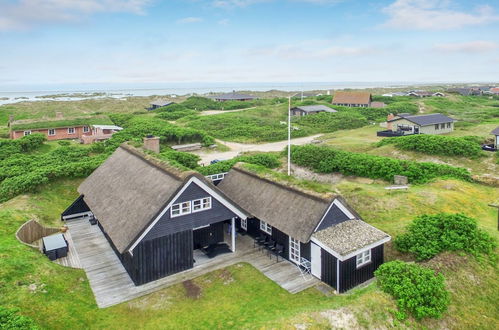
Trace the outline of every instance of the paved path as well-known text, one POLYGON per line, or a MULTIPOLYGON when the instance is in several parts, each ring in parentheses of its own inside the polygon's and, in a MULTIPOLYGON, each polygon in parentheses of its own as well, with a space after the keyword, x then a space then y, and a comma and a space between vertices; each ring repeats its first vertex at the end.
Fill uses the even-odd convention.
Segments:
POLYGON ((270 279, 275 282, 290 293, 296 293, 313 286, 321 281, 310 275, 302 276, 297 266, 286 260, 282 260, 277 263, 275 257, 270 258, 264 253, 253 246, 253 240, 248 236, 238 236, 236 240, 236 252, 218 256, 207 262, 188 270, 159 279, 139 286, 135 286, 115 253, 97 225, 91 226, 87 219, 66 221, 82 265, 86 273, 97 303, 98 307, 103 308, 124 302, 156 291, 231 265, 242 262, 248 262, 270 279))
MULTIPOLYGON (((205 165, 209 165, 211 161, 216 159, 225 160, 233 158, 244 152, 254 151, 265 152, 269 152, 282 151, 287 145, 287 140, 275 142, 259 144, 248 144, 232 142, 218 140, 216 141, 230 148, 230 151, 222 152, 202 149, 200 150, 191 152, 198 155, 201 157, 201 163, 205 165)), ((321 134, 292 139, 290 144, 297 145, 301 145, 308 144, 322 135, 321 134)))

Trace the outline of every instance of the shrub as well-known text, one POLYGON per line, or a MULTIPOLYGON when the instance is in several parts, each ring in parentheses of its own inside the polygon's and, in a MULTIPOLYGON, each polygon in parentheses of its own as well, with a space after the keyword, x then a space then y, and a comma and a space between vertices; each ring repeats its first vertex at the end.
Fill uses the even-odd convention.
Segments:
POLYGON ((36 133, 14 140, 0 140, 0 160, 8 157, 15 154, 32 151, 37 149, 42 146, 46 139, 45 135, 40 133, 36 133))
POLYGON ((415 151, 434 155, 455 156, 476 157, 482 154, 480 143, 476 141, 481 138, 473 137, 456 137, 437 135, 426 135, 420 134, 391 138, 387 138, 379 142, 378 146, 389 144, 394 144, 398 149, 415 151))
POLYGON ((321 132, 326 133, 334 132, 338 130, 345 129, 352 129, 362 127, 368 124, 368 122, 365 117, 357 113, 344 112, 330 113, 323 112, 321 113, 299 117, 293 120, 293 122, 298 124, 301 126, 307 126, 315 129, 321 132))
POLYGON ((385 292, 393 296, 399 309, 397 316, 400 319, 405 319, 408 313, 412 313, 418 320, 427 317, 440 318, 446 310, 450 301, 449 294, 445 288, 444 278, 442 274, 435 275, 434 271, 416 264, 410 264, 400 261, 391 261, 380 266, 375 272, 379 287, 385 292))
POLYGON ((165 159, 169 161, 175 163, 171 165, 179 164, 183 167, 190 169, 195 169, 198 165, 200 158, 199 156, 191 153, 172 150, 168 150, 160 153, 159 158, 165 159))
POLYGON ((69 146, 71 144, 70 141, 62 140, 61 140, 57 142, 60 146, 69 146))
POLYGON ((471 181, 471 175, 466 169, 433 163, 402 160, 387 157, 375 156, 367 154, 344 151, 337 150, 329 147, 310 145, 292 146, 291 153, 292 162, 298 165, 308 167, 319 173, 326 173, 339 172, 345 174, 384 180, 389 181, 393 180, 394 175, 406 175, 411 183, 424 183, 439 177, 448 177, 471 181))
POLYGON ((33 330, 38 329, 35 323, 31 318, 24 316, 18 314, 19 309, 15 308, 16 309, 7 308, 0 306, 0 329, 9 330, 21 329, 24 330, 33 330))
POLYGON ((495 240, 486 232, 478 228, 476 220, 461 214, 453 214, 441 213, 433 215, 423 215, 416 218, 408 227, 407 233, 399 236, 394 240, 395 247, 400 251, 413 253, 418 260, 424 260, 429 259, 441 252, 446 251, 465 251, 475 255, 491 253, 496 245, 495 240))
POLYGON ((160 108, 161 111, 158 110, 158 114, 156 116, 162 119, 167 120, 176 120, 180 118, 188 116, 197 114, 198 112, 199 111, 193 110, 187 109, 187 108, 179 104, 175 104, 162 108, 160 108))
POLYGON ((218 102, 212 99, 203 97, 195 96, 191 96, 181 103, 182 106, 188 109, 200 111, 209 110, 216 110, 221 108, 221 102, 218 102))
POLYGON ((227 172, 238 162, 244 162, 252 164, 259 165, 263 166, 267 168, 275 168, 279 166, 280 162, 278 157, 276 154, 264 153, 247 156, 242 156, 236 157, 231 159, 218 162, 207 166, 201 167, 196 168, 197 171, 204 175, 208 175, 227 172))

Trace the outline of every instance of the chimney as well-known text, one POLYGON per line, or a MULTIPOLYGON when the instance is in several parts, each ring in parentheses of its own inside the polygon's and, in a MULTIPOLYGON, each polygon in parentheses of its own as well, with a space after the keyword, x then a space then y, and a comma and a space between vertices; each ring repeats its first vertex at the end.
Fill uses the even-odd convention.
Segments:
POLYGON ((395 118, 395 117, 391 112, 387 117, 387 128, 388 130, 392 130, 392 123, 389 121, 395 118))
POLYGON ((55 113, 55 118, 58 119, 63 119, 64 117, 63 118, 63 113, 58 111, 55 113))
POLYGON ((147 135, 149 136, 144 137, 143 141, 144 143, 143 147, 146 149, 151 151, 155 153, 159 153, 160 151, 160 138, 152 135, 147 135))

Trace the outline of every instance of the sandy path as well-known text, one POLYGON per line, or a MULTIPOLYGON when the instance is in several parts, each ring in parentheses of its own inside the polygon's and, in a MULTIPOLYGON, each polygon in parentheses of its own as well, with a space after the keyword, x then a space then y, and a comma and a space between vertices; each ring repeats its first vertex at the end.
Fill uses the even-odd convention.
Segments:
MULTIPOLYGON (((277 142, 258 144, 247 144, 217 140, 220 143, 230 148, 232 150, 224 152, 204 150, 193 151, 192 153, 199 155, 201 159, 200 163, 207 165, 213 160, 217 159, 222 160, 226 160, 238 156, 239 153, 252 151, 269 152, 281 151, 288 145, 286 140, 277 142)), ((292 139, 291 142, 294 145, 302 145, 310 143, 313 140, 321 136, 321 134, 292 139)))

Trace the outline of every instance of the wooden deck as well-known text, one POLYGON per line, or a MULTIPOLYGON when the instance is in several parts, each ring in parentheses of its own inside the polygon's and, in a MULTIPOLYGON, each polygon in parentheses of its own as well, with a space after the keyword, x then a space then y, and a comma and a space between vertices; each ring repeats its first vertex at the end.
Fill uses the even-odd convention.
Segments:
POLYGON ((68 243, 68 252, 67 257, 61 258, 54 260, 54 262, 59 264, 63 266, 74 268, 83 268, 80 261, 79 256, 74 243, 72 239, 71 233, 72 232, 68 231, 67 232, 63 234, 66 239, 68 243))
POLYGON ((81 265, 87 275, 98 306, 102 308, 125 302, 130 300, 202 275, 218 269, 226 267, 239 262, 248 262, 270 279, 291 293, 296 293, 313 286, 321 281, 311 276, 302 276, 298 268, 293 264, 285 260, 276 263, 275 256, 271 259, 264 253, 253 247, 253 240, 247 236, 238 236, 236 240, 236 252, 219 256, 210 261, 183 272, 179 273, 139 286, 135 286, 118 258, 97 225, 91 226, 87 220, 73 220, 67 222, 73 243, 77 251, 81 265))

